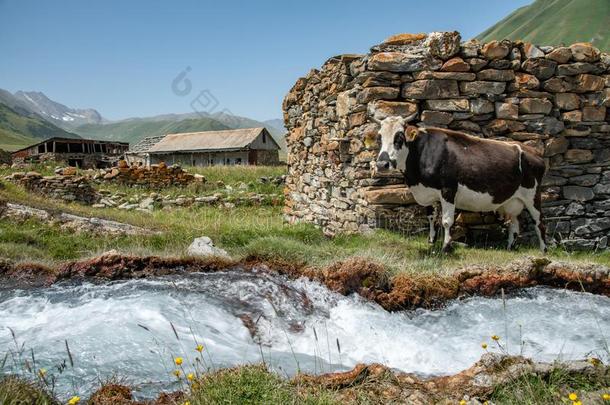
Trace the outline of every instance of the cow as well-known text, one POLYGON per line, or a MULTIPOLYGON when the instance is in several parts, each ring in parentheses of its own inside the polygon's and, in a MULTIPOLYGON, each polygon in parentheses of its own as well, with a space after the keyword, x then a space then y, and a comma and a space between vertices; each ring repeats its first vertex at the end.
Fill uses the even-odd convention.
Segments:
POLYGON ((519 143, 479 138, 461 132, 440 128, 420 128, 407 124, 405 117, 391 116, 380 122, 381 147, 375 165, 378 172, 397 169, 403 172, 405 181, 417 203, 426 207, 430 227, 429 242, 434 243, 436 236, 433 205, 440 202, 442 215, 441 222, 444 229, 443 252, 451 251, 451 231, 456 209, 478 212, 497 212, 506 218, 508 224, 508 250, 512 249, 519 230, 518 217, 525 207, 535 222, 535 228, 541 251, 546 252, 545 229, 542 219, 540 187, 546 168, 543 158, 533 149, 519 143))

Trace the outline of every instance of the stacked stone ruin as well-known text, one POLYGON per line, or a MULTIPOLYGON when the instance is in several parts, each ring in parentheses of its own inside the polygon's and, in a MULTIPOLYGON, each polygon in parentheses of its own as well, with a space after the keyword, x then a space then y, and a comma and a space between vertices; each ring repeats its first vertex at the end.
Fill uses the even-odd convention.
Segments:
POLYGON ((119 160, 117 167, 106 169, 102 169, 103 174, 96 176, 96 180, 149 188, 159 189, 171 186, 185 186, 195 181, 205 181, 204 177, 191 174, 187 172, 178 165, 168 166, 163 162, 153 165, 149 167, 141 165, 130 165, 124 160, 119 160))
MULTIPOLYGON (((462 42, 458 32, 441 33, 397 35, 374 47, 365 55, 342 55, 331 58, 319 69, 314 69, 298 80, 284 100, 284 119, 287 127, 288 169, 285 193, 285 218, 291 222, 303 221, 318 224, 329 235, 345 232, 365 232, 378 227, 387 227, 407 232, 418 232, 425 228, 425 217, 407 190, 399 173, 382 177, 373 174, 373 164, 379 149, 378 121, 393 115, 407 117, 415 125, 451 128, 481 137, 521 142, 534 148, 544 155, 548 169, 543 185, 544 211, 549 237, 571 249, 607 249, 610 230, 610 129, 609 119, 610 93, 610 57, 586 42, 566 46, 536 46, 525 42, 495 41, 484 44, 474 41, 462 42)), ((458 227, 486 229, 487 225, 498 223, 494 214, 461 213, 458 219, 458 227)))
POLYGON ((92 186, 88 178, 83 176, 65 175, 43 176, 36 172, 18 172, 4 178, 6 180, 23 187, 30 192, 51 198, 61 200, 67 202, 78 202, 86 204, 94 204, 99 200, 100 196, 92 186))

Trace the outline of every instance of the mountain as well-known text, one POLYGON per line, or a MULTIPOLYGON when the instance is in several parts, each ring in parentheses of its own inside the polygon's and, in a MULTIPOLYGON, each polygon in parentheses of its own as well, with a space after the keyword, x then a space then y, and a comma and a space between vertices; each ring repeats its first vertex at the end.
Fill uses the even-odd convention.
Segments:
POLYGON ((577 42, 590 42, 603 51, 610 52, 610 0, 536 0, 531 4, 518 9, 476 37, 483 42, 504 39, 521 40, 540 45, 567 45, 577 42))
POLYGON ((50 99, 43 92, 33 92, 17 91, 14 96, 20 103, 31 111, 41 116, 41 117, 54 124, 65 129, 71 129, 84 124, 97 124, 102 123, 103 119, 99 112, 94 109, 73 109, 50 99))
MULTIPOLYGON (((218 112, 213 114, 196 112, 177 114, 166 114, 142 118, 131 118, 112 122, 104 119, 99 112, 93 109, 76 109, 68 107, 49 98, 44 93, 19 91, 13 94, 5 90, 0 89, 0 102, 12 109, 18 114, 31 117, 35 116, 67 131, 72 132, 86 138, 122 141, 134 144, 145 137, 171 133, 261 127, 266 127, 281 147, 285 149, 284 135, 286 131, 281 120, 277 119, 261 122, 249 118, 218 112)), ((10 142, 23 144, 24 140, 14 140, 10 142)))
POLYGON ((102 139, 124 141, 134 144, 145 137, 171 133, 190 132, 213 130, 250 128, 257 127, 266 127, 281 147, 285 149, 284 135, 286 131, 282 128, 277 128, 279 119, 262 122, 247 118, 220 112, 211 114, 194 112, 181 114, 166 114, 143 118, 133 118, 107 123, 82 125, 74 129, 75 132, 86 138, 102 139))
POLYGON ((13 108, 3 103, 0 103, 0 149, 11 150, 16 150, 44 139, 52 137, 80 138, 78 135, 68 132, 44 120, 37 115, 26 111, 22 109, 18 106, 13 108))
POLYGON ((179 121, 173 120, 152 119, 144 118, 137 118, 104 124, 88 124, 77 127, 75 131, 83 137, 104 140, 113 140, 127 142, 133 145, 144 137, 162 135, 170 133, 190 132, 231 129, 230 127, 210 118, 196 118, 184 119, 179 121))

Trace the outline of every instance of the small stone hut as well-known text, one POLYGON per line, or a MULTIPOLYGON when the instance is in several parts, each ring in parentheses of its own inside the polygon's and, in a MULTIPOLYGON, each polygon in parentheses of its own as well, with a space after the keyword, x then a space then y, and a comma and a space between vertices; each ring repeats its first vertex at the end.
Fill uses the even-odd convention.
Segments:
MULTIPOLYGON (((549 237, 573 249, 606 249, 610 230, 610 129, 608 109, 610 105, 610 57, 587 43, 555 47, 508 41, 494 41, 484 44, 473 40, 463 43, 458 32, 439 32, 427 34, 404 34, 393 36, 364 55, 341 55, 331 58, 319 69, 314 69, 298 80, 285 98, 283 105, 285 124, 289 131, 286 141, 288 149, 285 216, 289 222, 305 221, 317 224, 329 235, 344 232, 364 232, 381 226, 407 232, 417 232, 425 229, 425 217, 405 186, 400 172, 376 178, 372 170, 379 146, 377 121, 392 115, 402 115, 418 126, 446 127, 481 137, 523 142, 537 149, 546 159, 548 170, 543 184, 544 212, 549 237)), ((458 228, 487 230, 498 225, 494 215, 461 212, 456 223, 458 228)))
POLYGON ((234 129, 228 130, 170 134, 159 138, 155 137, 146 138, 136 146, 134 152, 128 155, 128 162, 133 163, 141 162, 147 166, 163 162, 187 166, 240 165, 279 165, 279 151, 280 147, 268 131, 264 128, 249 128, 247 129, 234 129))

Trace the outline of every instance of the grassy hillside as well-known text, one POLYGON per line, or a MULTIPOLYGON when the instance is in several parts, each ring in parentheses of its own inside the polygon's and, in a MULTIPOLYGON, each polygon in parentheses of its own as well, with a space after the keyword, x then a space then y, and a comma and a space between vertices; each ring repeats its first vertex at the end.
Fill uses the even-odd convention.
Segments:
POLYGON ((522 40, 541 45, 551 45, 570 44, 576 42, 590 42, 603 51, 610 52, 610 0, 537 0, 530 5, 518 9, 476 37, 482 41, 498 40, 506 38, 514 40, 522 40))
POLYGON ((0 103, 0 149, 11 151, 16 150, 44 139, 57 136, 59 137, 78 138, 78 135, 66 131, 52 124, 33 114, 27 115, 23 112, 12 108, 4 104, 0 103))
POLYGON ((86 138, 123 141, 135 144, 144 137, 174 133, 219 130, 229 129, 229 127, 213 119, 207 118, 196 118, 177 121, 163 120, 136 119, 107 124, 89 124, 80 126, 74 131, 86 138))

